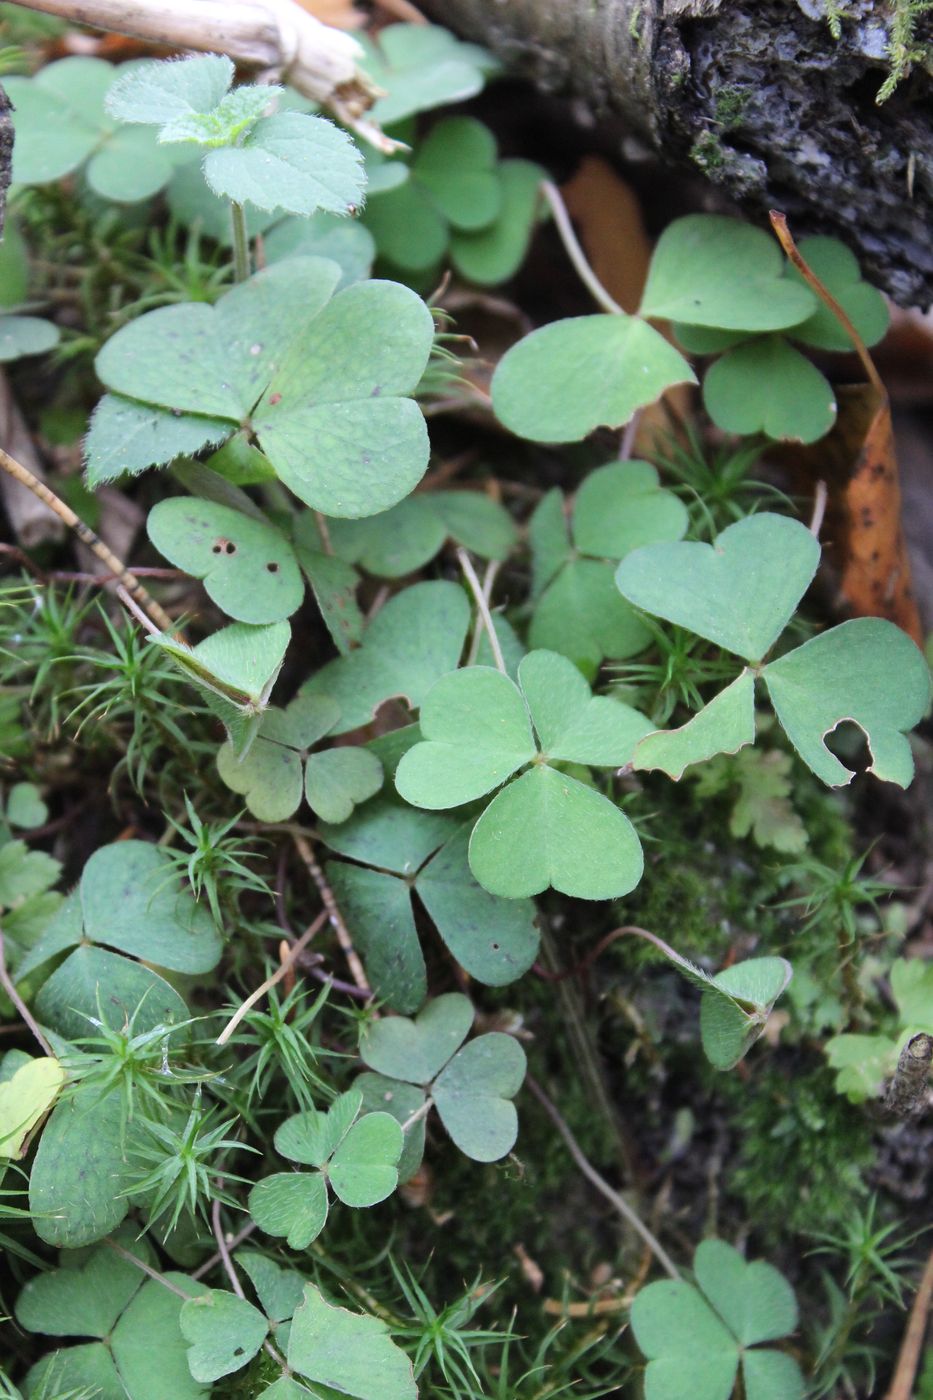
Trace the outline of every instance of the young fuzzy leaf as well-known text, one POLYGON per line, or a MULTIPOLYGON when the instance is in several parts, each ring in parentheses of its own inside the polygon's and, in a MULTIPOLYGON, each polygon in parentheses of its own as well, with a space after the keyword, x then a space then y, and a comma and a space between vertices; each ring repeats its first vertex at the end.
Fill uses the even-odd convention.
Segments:
POLYGON ((234 63, 227 57, 215 54, 194 56, 175 61, 149 60, 134 65, 112 83, 107 94, 106 107, 111 116, 125 122, 162 126, 182 118, 208 112, 217 106, 229 89, 235 74, 234 63))
POLYGON ((280 210, 288 214, 308 216, 319 211, 348 216, 362 203, 365 187, 363 162, 358 148, 346 133, 322 117, 293 112, 283 112, 259 121, 240 143, 209 151, 204 162, 204 176, 213 193, 241 204, 250 203, 265 211, 280 210))
POLYGON ((756 338, 728 351, 710 367, 705 376, 703 388, 704 403, 713 422, 725 432, 747 436, 761 431, 771 439, 809 443, 814 442, 829 432, 836 418, 836 402, 832 387, 823 374, 782 336, 770 335, 756 338))
POLYGON ((864 731, 872 754, 871 772, 883 780, 907 787, 913 775, 913 758, 905 733, 919 723, 929 705, 931 689, 930 672, 923 655, 907 635, 889 621, 875 618, 856 618, 827 631, 765 667, 762 674, 777 716, 796 750, 812 770, 830 787, 849 783, 853 775, 826 747, 825 739, 841 722, 852 721, 864 731))
POLYGON ((659 333, 638 318, 621 315, 592 315, 555 322, 531 333, 510 349, 499 363, 492 381, 493 406, 499 420, 518 436, 540 442, 577 442, 599 426, 620 427, 640 408, 655 401, 667 389, 678 383, 697 381, 685 359, 659 333))
POLYGON ((335 733, 347 732, 369 723, 383 701, 402 696, 416 708, 437 678, 458 666, 469 623, 469 605, 462 589, 446 580, 417 583, 390 599, 367 626, 361 648, 323 666, 303 688, 304 694, 329 695, 340 705, 341 719, 335 733))
POLYGON ((624 557, 616 573, 616 582, 625 599, 645 611, 687 629, 750 662, 759 662, 783 631, 816 571, 821 551, 813 535, 798 521, 765 512, 744 518, 721 533, 712 545, 689 542, 663 543, 643 547, 624 557))
POLYGON ((780 1339, 797 1328, 798 1316, 793 1290, 780 1273, 764 1260, 747 1263, 733 1247, 720 1240, 705 1240, 696 1251, 694 1267, 698 1288, 682 1280, 655 1282, 640 1290, 632 1307, 631 1320, 635 1339, 649 1361, 645 1378, 646 1394, 653 1400, 681 1400, 687 1393, 699 1400, 729 1400, 741 1365, 746 1400, 802 1400, 804 1383, 796 1362, 785 1353, 756 1347, 758 1343, 780 1339))
POLYGON ((777 242, 764 232, 730 217, 697 214, 678 219, 668 226, 655 247, 640 309, 640 315, 729 330, 768 331, 798 325, 816 310, 816 299, 807 287, 784 276, 784 261, 777 242))
POLYGON ((187 1356, 190 1373, 196 1381, 208 1384, 240 1369, 256 1355, 265 1340, 268 1329, 267 1319, 247 1301, 226 1290, 214 1289, 186 1301, 181 1307, 180 1318, 181 1331, 189 1345, 187 1356))
POLYGON ((456 1145, 472 1160, 487 1162, 499 1160, 510 1152, 516 1141, 518 1129, 517 1114, 512 1099, 522 1085, 527 1067, 524 1050, 514 1037, 496 1032, 475 1038, 459 1050, 434 1082, 431 1092, 442 1123, 456 1145))
POLYGON ((173 565, 204 581, 206 593, 223 610, 238 621, 255 624, 272 623, 288 618, 300 605, 305 589, 293 548, 274 527, 214 501, 177 497, 161 501, 148 513, 147 532, 152 543, 173 565))
POLYGON ((313 1384, 317 1382, 355 1400, 418 1400, 411 1360, 391 1340, 385 1323, 372 1316, 355 1314, 328 1303, 316 1287, 309 1283, 304 1289, 304 1300, 292 1318, 287 1353, 288 1365, 313 1384))

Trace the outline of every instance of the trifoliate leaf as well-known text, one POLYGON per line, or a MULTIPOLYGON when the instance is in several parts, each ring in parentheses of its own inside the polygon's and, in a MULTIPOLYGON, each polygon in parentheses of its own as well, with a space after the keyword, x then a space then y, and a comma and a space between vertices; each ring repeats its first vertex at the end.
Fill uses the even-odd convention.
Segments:
POLYGON ((603 560, 575 559, 562 568, 541 596, 534 613, 528 635, 531 646, 557 652, 571 660, 588 680, 594 679, 604 659, 625 660, 641 652, 651 641, 652 635, 636 611, 620 594, 614 580, 613 565, 603 560))
POLYGON ((555 322, 531 333, 511 348, 501 360, 492 379, 493 408, 501 422, 519 436, 540 442, 577 442, 599 426, 618 427, 626 423, 639 408, 655 401, 665 390, 677 383, 696 381, 688 363, 658 332, 636 317, 621 315, 592 315, 555 322))
POLYGON ((236 1265, 245 1271, 255 1288, 264 1312, 274 1323, 288 1320, 300 1304, 305 1280, 296 1270, 283 1268, 264 1255, 250 1249, 238 1249, 235 1258, 236 1265))
POLYGON ((640 1290, 632 1307, 631 1320, 635 1339, 649 1361, 645 1379, 646 1393, 654 1400, 679 1400, 688 1392, 699 1400, 729 1400, 741 1364, 746 1400, 801 1400, 804 1388, 799 1368, 789 1356, 772 1350, 746 1350, 761 1342, 777 1340, 796 1329, 798 1317, 793 1290, 776 1268, 763 1261, 747 1263, 733 1247, 720 1240, 705 1240, 698 1248, 693 1262, 698 1288, 680 1280, 655 1282, 640 1290))
POLYGON ((824 740, 839 724, 850 720, 864 731, 873 757, 869 770, 879 778, 906 788, 913 776, 913 758, 905 733, 919 722, 929 705, 931 689, 930 671, 921 652, 906 634, 885 619, 859 617, 821 634, 764 668, 762 674, 778 718, 797 751, 818 777, 831 786, 846 785, 854 775, 827 749, 824 740))
POLYGON ((275 1133, 275 1148, 280 1154, 303 1165, 322 1167, 349 1131, 361 1108, 363 1096, 354 1089, 340 1095, 326 1111, 309 1110, 290 1116, 275 1133))
POLYGON ((781 634, 817 569, 820 547, 806 527, 796 521, 769 513, 751 515, 724 530, 712 545, 689 542, 663 543, 646 546, 629 554, 618 567, 615 578, 624 597, 639 608, 685 628, 751 662, 759 662, 781 634))
POLYGON ((660 486, 657 470, 649 462, 633 461, 606 464, 588 473, 575 496, 571 529, 575 545, 582 554, 595 558, 619 560, 636 548, 650 544, 681 539, 686 532, 689 519, 686 508, 677 496, 660 486))
POLYGON ((640 309, 640 315, 724 329, 767 331, 798 325, 816 309, 816 299, 808 288, 783 276, 784 261, 778 244, 770 235, 738 220, 722 216, 699 214, 678 219, 667 227, 655 248, 640 309))
POLYGON ((425 1123, 426 1115, 416 1116, 425 1103, 425 1091, 420 1087, 368 1071, 357 1076, 353 1086, 363 1093, 363 1112, 388 1112, 403 1128, 404 1145, 397 1169, 399 1181, 403 1184, 411 1179, 420 1167, 424 1153, 426 1132, 425 1123))

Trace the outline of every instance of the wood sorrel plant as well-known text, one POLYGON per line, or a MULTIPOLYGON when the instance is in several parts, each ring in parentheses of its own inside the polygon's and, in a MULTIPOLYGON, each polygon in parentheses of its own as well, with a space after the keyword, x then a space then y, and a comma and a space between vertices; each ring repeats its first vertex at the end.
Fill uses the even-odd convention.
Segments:
MULTIPOLYGON (((421 401, 436 334, 431 310, 409 285, 369 277, 374 253, 419 279, 448 254, 463 277, 492 285, 517 269, 540 213, 538 167, 499 159, 493 135, 471 116, 439 121, 408 158, 362 154, 348 135, 274 86, 235 85, 227 58, 109 65, 70 58, 10 87, 18 106, 17 180, 40 183, 80 171, 97 198, 142 201, 167 187, 170 207, 233 253, 235 285, 215 297, 148 309, 110 336, 94 362, 103 389, 84 447, 92 488, 168 466, 173 489, 148 512, 149 541, 231 620, 195 644, 133 607, 159 647, 225 724, 211 784, 242 797, 252 819, 241 836, 287 836, 322 897, 323 909, 246 998, 218 1036, 198 1024, 224 950, 223 910, 235 909, 230 953, 269 937, 270 925, 240 913, 239 894, 269 887, 242 878, 232 901, 198 901, 166 851, 135 838, 100 846, 67 898, 54 893, 58 863, 27 851, 19 831, 43 823, 38 795, 12 789, 0 820, 3 989, 42 1045, 41 1057, 10 1051, 0 1063, 0 1150, 12 1178, 28 1166, 28 1206, 37 1241, 62 1250, 61 1267, 29 1278, 15 1306, 23 1330, 82 1341, 50 1350, 26 1375, 26 1395, 94 1393, 154 1400, 147 1358, 158 1347, 162 1393, 186 1400, 232 1374, 270 1400, 339 1394, 363 1400, 415 1400, 419 1367, 445 1330, 425 1299, 415 1367, 396 1340, 412 1328, 355 1287, 364 1312, 334 1306, 320 1283, 336 1265, 318 1241, 334 1220, 375 1207, 420 1173, 430 1123, 474 1163, 502 1162, 520 1141, 515 1099, 526 1077, 526 1053, 507 1019, 489 1029, 464 991, 431 994, 439 957, 481 986, 508 987, 535 965, 542 943, 534 897, 551 890, 586 902, 625 899, 643 878, 639 774, 657 772, 676 782, 697 766, 782 735, 808 770, 830 787, 853 778, 826 741, 845 722, 864 732, 875 778, 906 787, 914 770, 908 735, 930 704, 930 672, 914 643, 888 621, 856 617, 794 646, 786 636, 821 558, 816 535, 787 514, 743 514, 710 542, 697 537, 686 504, 647 461, 607 461, 585 475, 570 507, 555 487, 528 519, 530 574, 512 515, 484 494, 420 487, 431 451, 421 401), (600 666, 662 650, 666 625, 677 629, 695 713, 663 729, 622 693, 600 689, 600 666), (313 941, 326 917, 342 939, 356 983, 320 971, 313 941), (347 1080, 346 1017, 320 1029, 341 996, 367 1003, 355 1018, 357 1065, 347 1080), (307 610, 317 610, 337 654, 309 670, 307 610), (262 1250, 232 1246, 220 1213, 242 1208, 262 1250), (410 576, 452 556, 466 580, 410 576), (511 565, 508 613, 493 602, 498 568, 511 565), (312 1003, 295 980, 300 967, 326 984, 312 1003), (204 1284, 215 1242, 228 1288, 204 1284), (252 272, 250 207, 266 265, 252 272), (358 597, 370 579, 381 589, 367 616, 358 597), (286 1242, 285 1267, 269 1255, 269 1241, 286 1242), (157 1244, 179 1268, 160 1272, 157 1244)), ((838 328, 768 236, 733 219, 696 215, 674 222, 658 242, 638 315, 627 316, 596 286, 604 313, 554 323, 524 337, 499 362, 491 402, 502 425, 535 442, 578 441, 599 426, 617 427, 695 371, 651 321, 671 320, 684 351, 719 355, 703 382, 708 415, 726 431, 811 442, 827 432, 836 414, 831 385, 797 347, 843 350, 838 328)), ((636 1214, 633 1224, 672 1280, 643 1287, 630 1314, 650 1396, 678 1400, 693 1381, 726 1400, 740 1375, 748 1399, 796 1400, 803 1386, 796 1360, 770 1347, 797 1327, 794 1293, 776 1269, 712 1240, 697 1249, 689 1283, 636 1214)), ((699 993, 699 1039, 712 1066, 728 1071, 752 1048, 793 973, 788 960, 768 953, 708 972, 650 930, 618 929, 650 943, 699 993)), ((390 26, 366 54, 386 93, 375 114, 390 125, 478 91, 494 66, 488 55, 429 26, 390 26)), ((803 249, 867 342, 884 333, 885 307, 841 245, 817 239, 803 249)), ((868 1049, 842 1034, 828 1044, 843 1089, 861 1092, 897 1049, 891 1037, 868 1049)), ((212 839, 187 792, 184 806, 203 850, 221 853, 236 815, 233 802, 212 839)), ((899 964, 894 984, 904 1029, 921 1024, 916 987, 899 964)), ((633 1208, 589 1167, 588 1176, 631 1225, 633 1208)), ((467 1364, 478 1332, 451 1328, 467 1364)), ((551 1112, 562 1138, 582 1158, 568 1126, 551 1112)))

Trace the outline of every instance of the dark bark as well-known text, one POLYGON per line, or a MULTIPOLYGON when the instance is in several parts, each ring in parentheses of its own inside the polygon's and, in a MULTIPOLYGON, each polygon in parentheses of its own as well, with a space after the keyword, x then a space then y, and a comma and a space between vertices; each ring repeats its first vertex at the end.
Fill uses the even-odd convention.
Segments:
MULTIPOLYGON (((904 306, 933 302, 933 83, 930 72, 918 64, 887 101, 878 106, 876 96, 890 69, 886 54, 890 23, 885 6, 874 0, 845 0, 840 39, 834 40, 823 15, 825 0, 538 0, 423 0, 424 6, 439 21, 494 50, 512 70, 530 77, 541 89, 581 97, 597 116, 621 116, 631 132, 647 140, 664 160, 698 169, 757 218, 776 207, 786 213, 796 235, 818 231, 841 236, 859 255, 865 272, 904 306)), ((915 39, 933 53, 933 13, 918 18, 915 39)))
POLYGON ((6 194, 11 182, 13 142, 14 136, 11 116, 12 106, 2 86, 0 86, 0 238, 5 225, 6 194))

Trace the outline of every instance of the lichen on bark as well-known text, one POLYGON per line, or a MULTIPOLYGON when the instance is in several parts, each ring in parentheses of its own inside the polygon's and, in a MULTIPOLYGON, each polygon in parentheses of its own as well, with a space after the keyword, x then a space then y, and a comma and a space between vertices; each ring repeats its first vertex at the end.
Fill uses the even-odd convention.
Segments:
POLYGON ((922 65, 907 73, 887 102, 876 100, 890 72, 889 52, 896 4, 884 7, 866 0, 847 0, 834 39, 824 0, 526 0, 426 0, 432 15, 465 35, 488 45, 511 67, 547 91, 580 96, 598 116, 621 116, 631 132, 650 142, 665 160, 698 169, 756 217, 775 206, 787 214, 796 233, 821 232, 842 236, 859 255, 865 271, 903 304, 929 305, 933 298, 933 79, 922 65))

